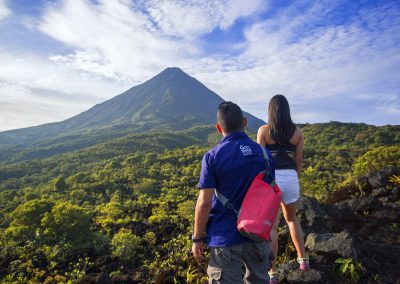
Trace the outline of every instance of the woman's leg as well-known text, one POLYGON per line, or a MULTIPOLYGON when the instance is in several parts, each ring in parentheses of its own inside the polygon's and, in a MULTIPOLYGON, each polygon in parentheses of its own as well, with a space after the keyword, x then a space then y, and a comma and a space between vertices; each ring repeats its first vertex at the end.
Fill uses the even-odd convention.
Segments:
POLYGON ((304 237, 302 229, 296 215, 296 202, 289 204, 285 205, 285 204, 282 205, 283 213, 285 219, 288 225, 291 237, 297 252, 298 258, 304 258, 306 257, 304 245, 304 237))
POLYGON ((273 273, 277 272, 276 261, 278 250, 278 236, 277 232, 279 227, 281 211, 279 210, 270 234, 271 240, 271 247, 274 254, 275 259, 272 262, 272 266, 269 272, 272 273, 273 273))

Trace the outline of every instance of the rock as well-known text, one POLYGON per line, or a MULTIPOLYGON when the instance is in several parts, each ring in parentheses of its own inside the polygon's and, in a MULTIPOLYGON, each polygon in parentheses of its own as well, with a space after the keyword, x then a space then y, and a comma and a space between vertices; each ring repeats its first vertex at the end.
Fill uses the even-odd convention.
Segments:
POLYGON ((397 170, 393 167, 388 167, 376 172, 372 172, 367 175, 368 179, 368 183, 374 188, 376 188, 385 187, 385 186, 387 183, 388 178, 396 173, 397 170))
POLYGON ((342 218, 342 215, 338 207, 334 205, 326 205, 325 208, 326 212, 335 220, 339 222, 342 218))
POLYGON ((381 220, 392 220, 394 221, 398 219, 399 217, 397 211, 399 210, 381 210, 377 211, 370 215, 372 216, 376 219, 381 220))
POLYGON ((376 198, 379 197, 385 196, 389 194, 388 189, 384 187, 379 187, 381 188, 377 188, 372 191, 371 195, 376 198))
POLYGON ((112 280, 114 284, 132 284, 141 283, 132 279, 134 278, 130 277, 132 276, 127 275, 116 275, 112 277, 112 280))
POLYGON ((354 198, 353 200, 355 201, 355 205, 353 209, 359 213, 363 212, 364 211, 374 211, 378 209, 382 206, 381 202, 374 198, 370 195, 366 196, 365 196, 358 198, 354 198))
POLYGON ((389 198, 391 202, 395 202, 399 200, 400 200, 400 189, 398 187, 394 187, 390 192, 389 198))
POLYGON ((107 273, 91 273, 86 275, 80 280, 79 284, 113 284, 113 282, 112 280, 107 273))
POLYGON ((368 182, 368 178, 365 176, 363 176, 358 178, 356 182, 353 182, 345 185, 329 193, 329 194, 325 202, 325 204, 332 205, 344 200, 351 199, 353 195, 358 194, 362 193, 360 192, 368 193, 370 192, 372 188, 368 182))
POLYGON ((321 204, 315 199, 304 196, 302 196, 299 201, 297 207, 298 207, 297 214, 299 220, 302 226, 303 231, 306 235, 310 232, 324 233, 331 232, 340 231, 341 229, 338 225, 339 220, 335 220, 332 218, 330 216, 321 204))
POLYGON ((396 196, 398 198, 400 195, 400 189, 397 187, 395 187, 395 188, 391 190, 391 194, 392 196, 396 196))
POLYGON ((284 263, 278 266, 278 275, 280 283, 320 283, 333 284, 337 283, 336 277, 332 277, 332 261, 327 265, 322 264, 314 262, 315 258, 311 258, 311 268, 309 272, 304 272, 298 269, 300 267, 296 261, 291 261, 287 263, 284 263))
POLYGON ((362 221, 362 217, 357 213, 351 209, 349 208, 348 201, 341 201, 336 205, 340 211, 341 215, 341 221, 346 223, 350 223, 362 221))
POLYGON ((290 283, 325 283, 323 280, 323 272, 312 269, 307 272, 304 272, 298 269, 290 271, 286 277, 286 280, 290 283))
POLYGON ((375 186, 371 186, 368 176, 360 176, 356 178, 356 182, 354 183, 353 190, 352 194, 357 193, 363 192, 368 194, 371 192, 374 187, 375 186))
POLYGON ((346 201, 348 207, 353 211, 360 213, 364 211, 373 211, 379 209, 382 205, 380 201, 370 195, 365 195, 367 196, 356 196, 351 199, 346 201))
POLYGON ((324 204, 332 205, 344 200, 351 199, 354 195, 365 194, 369 194, 374 189, 378 189, 386 186, 388 178, 393 175, 400 171, 394 167, 389 166, 377 172, 372 172, 365 176, 357 177, 356 181, 354 181, 330 192, 324 204))
POLYGON ((358 257, 357 251, 354 239, 347 231, 343 231, 340 233, 330 233, 322 234, 310 233, 307 238, 305 245, 306 248, 313 252, 318 254, 323 253, 339 256, 346 258, 352 257, 353 259, 357 261, 358 257))
POLYGON ((379 198, 379 200, 382 204, 384 206, 388 206, 389 204, 389 197, 386 196, 384 197, 379 198))
POLYGON ((371 186, 375 188, 378 188, 384 186, 386 182, 383 176, 378 173, 380 172, 375 172, 368 175, 368 181, 371 186))
POLYGON ((290 231, 286 228, 282 228, 284 229, 280 229, 278 232, 278 239, 280 239, 286 236, 288 236, 289 232, 290 231))

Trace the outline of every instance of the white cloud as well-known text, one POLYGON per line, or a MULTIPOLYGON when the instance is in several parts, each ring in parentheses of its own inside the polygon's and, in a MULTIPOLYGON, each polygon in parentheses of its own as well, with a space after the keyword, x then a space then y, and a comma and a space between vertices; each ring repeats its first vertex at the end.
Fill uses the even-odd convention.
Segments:
POLYGON ((113 79, 129 81, 147 78, 165 67, 179 63, 186 54, 196 52, 195 46, 182 41, 176 41, 168 38, 157 30, 149 19, 141 12, 135 9, 126 1, 100 1, 99 5, 88 1, 67 0, 56 6, 50 6, 44 16, 40 29, 44 33, 71 47, 75 52, 67 55, 50 57, 51 59, 64 62, 77 69, 102 75, 113 79))
POLYGON ((165 34, 175 36, 186 38, 194 38, 212 31, 216 28, 224 30, 228 29, 237 19, 256 14, 264 10, 266 5, 266 1, 258 0, 245 1, 237 0, 213 1, 205 1, 191 0, 187 1, 177 0, 164 0, 162 1, 156 0, 145 2, 145 6, 152 18, 165 34))
POLYGON ((84 106, 88 107, 93 104, 93 101, 85 103, 84 95, 78 100, 74 100, 74 96, 65 93, 53 91, 49 92, 41 89, 35 89, 23 84, 18 83, 4 82, 0 82, 0 114, 0 129, 5 130, 18 128, 61 120, 68 116, 76 115, 76 110, 84 106))
POLYGON ((11 14, 11 10, 7 7, 6 0, 0 0, 0 20, 4 19, 5 18, 11 14))
MULTIPOLYGON (((276 93, 285 94, 291 103, 294 116, 300 122, 312 122, 334 120, 365 120, 370 123, 385 123, 399 121, 400 54, 398 47, 400 40, 400 10, 385 4, 373 9, 361 9, 344 23, 334 25, 324 22, 330 11, 341 5, 342 1, 320 1, 316 2, 294 1, 292 5, 262 19, 257 17, 268 8, 268 1, 255 0, 185 1, 126 0, 106 1, 61 0, 49 3, 41 18, 30 22, 30 29, 38 23, 37 30, 67 46, 69 52, 48 54, 46 58, 24 54, 12 55, 11 50, 0 50, 0 80, 6 84, 15 84, 13 99, 8 95, 7 103, 14 103, 14 110, 25 100, 38 107, 42 99, 42 110, 24 115, 28 127, 29 118, 34 116, 46 122, 66 118, 147 79, 169 66, 179 66, 225 98, 239 103, 246 110, 265 119, 268 99, 276 93), (202 36, 216 29, 229 33, 236 20, 252 16, 246 27, 243 40, 217 55, 209 55, 198 43, 202 36), (58 107, 65 103, 65 111, 55 114, 51 109, 55 107, 49 100, 49 92, 56 94, 53 99, 58 107), (348 114, 344 115, 341 110, 346 98, 349 105, 348 114), (365 107, 371 115, 363 115, 358 106, 365 107), (228 52, 235 49, 235 57, 228 52), (375 96, 383 99, 371 101, 375 96)), ((0 89, 0 99, 9 92, 4 87, 0 89)), ((0 118, 5 116, 2 108, 0 118)))
MULTIPOLYGON (((80 72, 63 64, 55 63, 47 59, 36 56, 24 54, 14 55, 0 49, 0 77, 0 81, 13 83, 31 88, 44 89, 55 91, 60 91, 69 94, 84 94, 98 98, 103 98, 108 97, 110 93, 116 92, 125 88, 130 85, 118 84, 114 81, 106 80, 108 79, 95 74, 80 72)), ((0 93, 0 97, 4 95, 0 93)))
POLYGON ((49 5, 39 29, 44 33, 71 47, 76 52, 66 55, 59 55, 51 57, 51 59, 64 62, 78 69, 103 75, 114 79, 128 81, 146 78, 160 71, 169 66, 178 66, 191 68, 196 62, 202 53, 195 41, 197 37, 209 32, 216 28, 227 29, 239 18, 248 16, 263 11, 266 2, 261 0, 241 1, 236 0, 212 1, 143 1, 142 5, 128 1, 100 1, 96 3, 84 1, 65 0, 56 5, 49 5))
MULTIPOLYGON (((400 55, 398 47, 400 40, 400 33, 394 31, 400 31, 400 22, 393 14, 390 21, 386 21, 388 9, 380 9, 362 10, 363 19, 355 18, 343 25, 314 28, 305 28, 315 17, 316 8, 312 6, 303 14, 291 14, 285 11, 283 15, 253 25, 246 32, 245 51, 234 60, 225 60, 224 65, 247 66, 226 72, 217 71, 210 74, 204 72, 199 76, 202 80, 209 82, 209 86, 224 97, 237 102, 259 117, 266 118, 266 107, 269 100, 274 94, 283 93, 294 103, 293 114, 302 113, 297 118, 302 122, 313 122, 345 119, 341 112, 345 96, 350 103, 356 103, 351 108, 356 109, 368 101, 350 98, 362 94, 372 97, 386 99, 371 102, 374 110, 370 116, 369 123, 393 122, 400 121, 395 105, 388 101, 400 100, 400 55), (297 108, 296 101, 307 101, 301 108, 297 108), (330 103, 327 109, 323 104, 328 97, 330 103), (318 109, 312 100, 317 100, 321 105, 318 109), (373 23, 365 23, 366 18, 373 19, 373 23)), ((355 110, 345 115, 350 121, 352 116, 358 121, 368 118, 355 110)))
POLYGON ((90 73, 80 72, 74 69, 59 63, 54 63, 47 59, 24 54, 12 55, 0 49, 0 101, 0 131, 62 120, 77 114, 104 100, 116 95, 127 89, 130 85, 119 84, 106 78, 90 73))

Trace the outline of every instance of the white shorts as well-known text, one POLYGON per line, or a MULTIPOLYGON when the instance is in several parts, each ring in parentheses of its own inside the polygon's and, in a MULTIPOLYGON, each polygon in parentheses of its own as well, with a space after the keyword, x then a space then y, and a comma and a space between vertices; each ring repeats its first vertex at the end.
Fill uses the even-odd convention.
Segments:
POLYGON ((286 205, 296 202, 299 198, 300 196, 299 183, 298 176, 296 171, 292 169, 285 169, 283 170, 275 170, 275 179, 282 193, 282 202, 286 205))

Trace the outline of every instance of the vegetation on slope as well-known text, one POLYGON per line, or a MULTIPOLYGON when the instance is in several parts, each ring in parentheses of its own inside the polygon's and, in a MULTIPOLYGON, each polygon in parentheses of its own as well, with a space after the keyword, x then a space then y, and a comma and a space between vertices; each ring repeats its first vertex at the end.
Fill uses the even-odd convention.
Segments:
MULTIPOLYGON (((152 133, 136 134, 77 151, 48 158, 0 165, 0 279, 6 283, 53 283, 78 280, 85 274, 104 270, 112 275, 129 274, 142 281, 171 281, 175 278, 180 282, 197 277, 197 271, 189 251, 191 227, 197 194, 196 185, 200 170, 200 160, 209 147, 205 133, 200 130, 198 136, 179 133, 152 133)), ((302 191, 323 201, 328 192, 372 163, 375 169, 391 163, 398 168, 400 148, 399 126, 378 127, 356 124, 331 123, 327 124, 303 126, 306 139, 305 160, 305 170, 301 177, 302 191), (386 161, 381 162, 381 153, 386 161)), ((216 137, 212 135, 208 140, 215 142, 216 137)))

